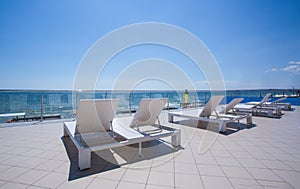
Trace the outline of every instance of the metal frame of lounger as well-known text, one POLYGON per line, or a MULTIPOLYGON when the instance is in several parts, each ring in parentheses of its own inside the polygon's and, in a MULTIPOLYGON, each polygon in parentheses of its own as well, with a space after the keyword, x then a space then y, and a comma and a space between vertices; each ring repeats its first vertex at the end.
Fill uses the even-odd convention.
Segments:
MULTIPOLYGON (((161 130, 160 132, 146 133, 142 133, 137 130, 134 129, 119 122, 116 122, 112 125, 114 125, 114 131, 120 135, 128 139, 128 143, 131 144, 139 143, 139 156, 141 156, 142 144, 142 142, 150 141, 154 140, 171 136, 171 144, 176 148, 180 146, 181 144, 181 133, 179 129, 175 129, 170 127, 159 125, 159 126, 161 130), (137 136, 129 137, 129 136, 133 134, 137 136)), ((118 119, 117 117, 116 120, 118 119)))
POLYGON ((281 112, 281 108, 279 107, 268 107, 264 106, 262 107, 258 107, 254 105, 241 104, 237 104, 233 109, 234 114, 238 115, 248 113, 253 113, 251 114, 255 116, 262 115, 259 113, 264 112, 268 113, 267 114, 267 117, 273 118, 277 118, 281 117, 282 113, 281 112))
POLYGON ((240 129, 240 120, 245 119, 246 119, 248 127, 251 127, 252 123, 252 115, 250 114, 236 115, 220 114, 213 116, 208 117, 210 118, 204 117, 199 117, 186 114, 184 114, 185 112, 183 111, 181 112, 169 112, 168 115, 168 121, 172 123, 174 122, 174 117, 178 117, 185 118, 198 121, 203 121, 208 122, 217 123, 219 128, 220 128, 220 132, 226 133, 227 125, 229 123, 238 121, 238 126, 240 129))
POLYGON ((247 127, 247 128, 251 128, 252 124, 253 126, 252 118, 252 114, 245 114, 237 115, 221 114, 217 114, 217 118, 220 119, 224 118, 226 119, 230 119, 223 122, 225 123, 222 124, 226 124, 221 127, 225 129, 224 133, 225 131, 226 133, 226 129, 227 127, 226 125, 227 123, 236 122, 237 120, 238 124, 238 129, 240 129, 240 120, 245 119, 246 119, 247 127))
POLYGON ((273 103, 271 102, 269 103, 264 104, 267 106, 265 107, 278 107, 282 109, 283 110, 289 110, 287 111, 292 110, 291 104, 289 103, 273 103))
POLYGON ((166 137, 171 136, 171 141, 172 145, 176 147, 180 146, 181 142, 181 135, 180 130, 164 126, 161 126, 162 129, 170 132, 158 133, 150 135, 145 135, 140 133, 136 130, 130 127, 125 127, 120 124, 114 124, 111 121, 111 126, 113 125, 112 133, 112 137, 117 136, 121 136, 122 140, 114 140, 113 138, 107 143, 100 144, 95 146, 87 146, 83 144, 82 139, 82 135, 87 135, 90 133, 84 134, 79 134, 81 133, 76 134, 77 126, 76 120, 72 122, 64 122, 63 129, 63 136, 65 137, 69 136, 75 145, 78 150, 78 166, 80 170, 87 169, 91 167, 91 152, 105 149, 118 147, 133 144, 139 143, 139 154, 141 157, 142 142, 153 140, 166 137))
POLYGON ((267 107, 279 107, 284 110, 291 110, 292 108, 291 109, 291 104, 287 102, 288 103, 282 103, 281 101, 285 100, 287 98, 285 97, 278 99, 272 102, 266 102, 264 105, 267 107))

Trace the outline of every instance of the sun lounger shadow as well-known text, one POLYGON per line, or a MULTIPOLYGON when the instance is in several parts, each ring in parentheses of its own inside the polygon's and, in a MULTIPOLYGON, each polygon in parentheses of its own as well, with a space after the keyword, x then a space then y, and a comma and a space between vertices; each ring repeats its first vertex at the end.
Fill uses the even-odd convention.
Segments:
POLYGON ((173 122, 176 124, 185 125, 183 126, 191 127, 199 129, 202 129, 206 131, 218 133, 222 134, 227 136, 235 133, 241 130, 247 129, 251 129, 256 127, 256 124, 252 123, 251 127, 249 127, 249 125, 245 123, 241 123, 233 122, 227 123, 226 130, 226 132, 219 132, 218 125, 217 123, 210 123, 206 121, 200 121, 192 119, 182 119, 184 120, 173 122))
POLYGON ((73 143, 70 138, 61 137, 62 142, 66 148, 66 152, 70 161, 69 174, 68 180, 70 181, 86 177, 108 171, 120 168, 122 166, 154 158, 161 157, 179 150, 180 149, 175 149, 166 143, 166 141, 154 140, 145 142, 142 144, 143 150, 143 156, 141 157, 138 156, 138 152, 139 144, 133 144, 126 146, 119 147, 115 148, 111 151, 107 149, 91 153, 91 169, 80 170, 78 167, 78 153, 77 149, 73 143), (114 156, 120 156, 124 161, 120 163, 114 156))
MULTIPOLYGON (((80 171, 78 167, 78 153, 77 149, 73 143, 70 138, 66 138, 62 137, 61 139, 63 143, 66 148, 66 152, 70 161, 69 173, 68 180, 70 181, 86 177, 103 172, 118 168, 120 168, 120 165, 117 165, 116 160, 112 159, 111 158, 108 162, 107 160, 102 158, 97 154, 94 152, 91 153, 91 168, 89 169, 85 169, 84 171, 80 171)), ((109 154, 108 150, 103 150, 105 154, 109 154)))
POLYGON ((226 133, 221 133, 224 135, 228 136, 238 132, 246 129, 249 130, 247 129, 252 129, 256 127, 256 124, 252 123, 251 127, 249 127, 249 125, 245 123, 241 123, 239 124, 236 122, 230 122, 229 124, 228 122, 226 133))

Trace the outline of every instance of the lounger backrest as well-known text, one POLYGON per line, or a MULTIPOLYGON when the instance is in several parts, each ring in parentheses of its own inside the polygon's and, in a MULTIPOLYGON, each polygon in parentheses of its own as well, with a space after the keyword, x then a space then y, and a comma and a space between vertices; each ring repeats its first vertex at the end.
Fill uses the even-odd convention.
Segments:
POLYGON ((288 97, 283 97, 281 98, 280 98, 272 102, 272 104, 276 104, 286 99, 288 97))
POLYGON ((140 102, 139 106, 136 113, 133 118, 131 122, 130 126, 134 127, 135 126, 154 125, 157 119, 157 118, 165 106, 167 99, 142 99, 140 102))
POLYGON ((210 117, 212 113, 220 103, 224 97, 225 96, 211 96, 210 100, 209 100, 204 108, 201 112, 199 116, 202 117, 210 117))
POLYGON ((267 93, 264 97, 259 103, 260 104, 256 104, 259 106, 263 106, 262 105, 267 102, 272 94, 271 93, 267 93))
POLYGON ((80 100, 80 103, 77 112, 76 132, 81 134, 86 133, 101 132, 110 130, 112 120, 113 120, 115 113, 117 107, 120 99, 85 99, 84 100, 80 100))
POLYGON ((231 103, 226 104, 225 108, 222 112, 221 110, 221 113, 225 113, 226 114, 231 110, 232 110, 234 106, 241 102, 244 98, 236 98, 234 99, 230 102, 231 103))

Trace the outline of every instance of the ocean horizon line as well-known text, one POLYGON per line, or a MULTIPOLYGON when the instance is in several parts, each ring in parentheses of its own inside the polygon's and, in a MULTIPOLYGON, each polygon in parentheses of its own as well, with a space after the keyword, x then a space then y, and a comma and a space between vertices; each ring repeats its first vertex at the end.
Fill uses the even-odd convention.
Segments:
MULTIPOLYGON (((50 91, 61 92, 113 92, 111 91, 118 92, 143 92, 147 91, 147 92, 151 91, 158 92, 168 92, 172 91, 172 92, 176 91, 180 91, 181 92, 187 90, 185 89, 177 89, 179 90, 173 89, 132 89, 134 90, 126 89, 97 89, 93 90, 89 89, 76 90, 72 89, 0 89, 0 92, 6 92, 4 91, 11 92, 25 91, 32 92, 41 92, 45 91, 46 92, 50 91)), ((216 89, 212 90, 208 89, 186 89, 189 91, 205 92, 214 91, 300 91, 300 87, 299 89, 295 88, 291 89, 285 88, 255 88, 251 89, 224 89, 226 90, 216 89)))

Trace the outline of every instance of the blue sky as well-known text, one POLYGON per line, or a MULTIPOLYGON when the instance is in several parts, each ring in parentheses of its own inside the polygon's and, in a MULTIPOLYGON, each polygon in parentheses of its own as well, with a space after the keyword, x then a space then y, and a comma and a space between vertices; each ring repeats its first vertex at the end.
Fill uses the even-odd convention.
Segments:
MULTIPOLYGON (((74 76, 82 58, 90 47, 100 38, 112 31, 127 25, 143 22, 160 22, 174 25, 182 28, 194 34, 210 49, 221 69, 227 89, 296 88, 300 88, 300 1, 294 0, 223 0, 201 1, 84 1, 69 0, 29 1, 2 0, 0 8, 0 62, 1 66, 0 83, 0 89, 72 89, 74 76)), ((198 89, 206 89, 205 78, 201 71, 196 69, 191 61, 178 52, 155 45, 146 45, 126 50, 110 62, 99 78, 99 88, 111 88, 111 84, 122 70, 135 61, 148 58, 161 58, 172 62, 186 73, 198 89)), ((142 87, 156 88, 147 83, 142 87)), ((161 88, 165 86, 158 83, 157 88, 161 88)))

